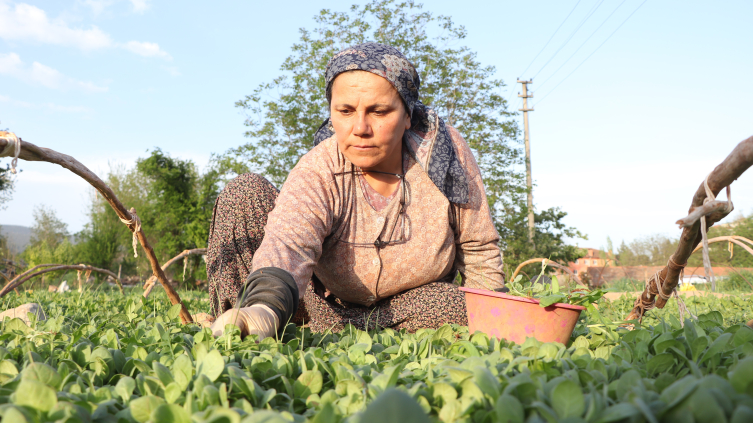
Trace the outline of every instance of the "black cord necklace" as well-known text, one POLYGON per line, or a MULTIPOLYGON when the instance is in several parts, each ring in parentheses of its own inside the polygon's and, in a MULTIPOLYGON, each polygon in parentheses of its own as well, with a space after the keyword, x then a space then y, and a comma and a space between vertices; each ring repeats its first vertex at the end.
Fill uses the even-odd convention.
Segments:
POLYGON ((360 170, 364 173, 377 173, 395 176, 402 179, 403 177, 404 179, 404 174, 402 174, 387 172, 372 170, 362 170, 364 169, 360 170))
MULTIPOLYGON (((402 195, 400 201, 400 209, 397 216, 399 216, 404 212, 405 200, 405 183, 404 174, 400 174, 380 171, 372 170, 362 170, 363 173, 370 172, 377 173, 395 176, 399 178, 401 183, 401 187, 402 195)), ((380 234, 378 239, 374 243, 375 247, 378 249, 382 248, 390 244, 390 241, 383 241, 380 234)), ((398 219, 395 219, 395 221, 389 235, 389 239, 391 239, 397 224, 398 219)))

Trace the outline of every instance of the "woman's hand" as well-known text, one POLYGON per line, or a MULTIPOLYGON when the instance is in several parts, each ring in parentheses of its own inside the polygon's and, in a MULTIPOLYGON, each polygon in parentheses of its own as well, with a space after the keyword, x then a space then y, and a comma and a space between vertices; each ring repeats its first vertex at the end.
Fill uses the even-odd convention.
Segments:
POLYGON ((257 304, 244 308, 228 310, 217 318, 210 328, 215 336, 221 336, 227 324, 234 324, 240 328, 242 338, 251 334, 257 334, 260 340, 274 335, 279 325, 277 316, 268 306, 260 304, 257 304))

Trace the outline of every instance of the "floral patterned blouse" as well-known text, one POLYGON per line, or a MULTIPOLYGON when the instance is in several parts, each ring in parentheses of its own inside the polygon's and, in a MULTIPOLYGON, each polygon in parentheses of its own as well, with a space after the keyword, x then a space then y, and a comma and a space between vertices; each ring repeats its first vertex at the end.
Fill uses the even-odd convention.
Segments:
POLYGON ((263 241, 253 257, 253 268, 276 267, 287 271, 295 278, 301 296, 314 273, 328 290, 342 300, 368 306, 381 299, 435 281, 452 281, 459 271, 464 285, 473 288, 496 289, 504 286, 501 252, 498 246, 499 236, 492 221, 479 168, 468 145, 455 129, 447 126, 449 133, 468 182, 469 201, 465 204, 451 203, 424 171, 433 143, 412 138, 407 132, 404 138, 404 181, 392 195, 385 198, 370 188, 354 165, 340 152, 334 135, 322 142, 301 158, 288 177, 269 216, 263 241), (376 246, 378 239, 387 245, 376 246))

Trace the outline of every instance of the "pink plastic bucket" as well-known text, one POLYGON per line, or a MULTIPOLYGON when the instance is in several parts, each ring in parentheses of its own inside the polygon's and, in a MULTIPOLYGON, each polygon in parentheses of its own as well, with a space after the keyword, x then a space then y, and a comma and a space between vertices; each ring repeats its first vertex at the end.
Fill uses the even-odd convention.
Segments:
POLYGON ((547 307, 541 307, 538 300, 514 296, 491 291, 461 287, 465 294, 468 318, 469 332, 481 331, 492 337, 513 341, 518 344, 523 343, 527 337, 532 337, 542 342, 558 342, 567 344, 581 312, 585 307, 567 304, 557 303, 547 307))

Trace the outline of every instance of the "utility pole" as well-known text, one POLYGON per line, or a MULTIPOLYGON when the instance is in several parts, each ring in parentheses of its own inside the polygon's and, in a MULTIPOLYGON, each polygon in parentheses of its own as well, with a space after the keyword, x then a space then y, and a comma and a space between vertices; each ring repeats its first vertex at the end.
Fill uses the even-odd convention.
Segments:
POLYGON ((527 201, 528 213, 528 222, 529 242, 533 245, 534 230, 535 226, 534 217, 532 186, 531 155, 529 131, 528 116, 528 111, 534 111, 533 108, 528 109, 527 99, 533 97, 533 94, 528 92, 527 85, 532 83, 532 79, 528 81, 517 79, 517 82, 522 84, 523 94, 518 93, 518 97, 523 98, 523 108, 518 110, 523 112, 524 120, 524 132, 525 152, 526 156, 525 160, 526 168, 526 179, 528 191, 527 201))

